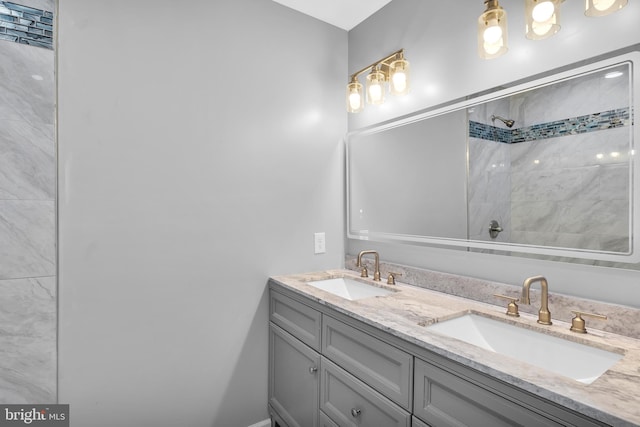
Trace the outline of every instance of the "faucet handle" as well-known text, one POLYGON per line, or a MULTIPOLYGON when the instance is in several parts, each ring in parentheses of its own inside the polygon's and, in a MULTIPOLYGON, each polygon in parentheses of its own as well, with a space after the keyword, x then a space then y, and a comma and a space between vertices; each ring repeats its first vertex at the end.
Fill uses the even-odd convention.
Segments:
POLYGON ((366 278, 368 277, 368 272, 367 268, 363 263, 361 271, 361 277, 366 278))
POLYGON ((389 272, 387 280, 387 284, 391 285, 395 285, 396 284, 395 279, 396 276, 402 276, 402 274, 401 273, 393 272, 389 272))
POLYGON ((516 298, 499 294, 494 294, 494 296, 499 298, 508 300, 510 301, 507 307, 507 309, 506 314, 510 316, 517 317, 521 316, 519 314, 518 305, 516 304, 519 300, 520 299, 516 298))
POLYGON ((579 311, 575 310, 571 310, 575 315, 572 320, 572 324, 570 328, 571 331, 584 334, 587 333, 586 326, 586 321, 580 316, 585 316, 603 320, 607 320, 607 316, 603 315, 579 311))

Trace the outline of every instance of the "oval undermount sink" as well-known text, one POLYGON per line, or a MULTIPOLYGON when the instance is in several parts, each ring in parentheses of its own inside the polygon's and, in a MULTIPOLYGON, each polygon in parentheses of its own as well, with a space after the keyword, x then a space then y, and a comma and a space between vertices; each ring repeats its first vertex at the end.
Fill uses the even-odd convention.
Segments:
POLYGON ((393 291, 344 277, 335 278, 306 282, 310 285, 343 298, 350 300, 357 300, 377 296, 384 296, 393 293, 393 291))
POLYGON ((623 355, 521 327, 497 320, 473 314, 466 314, 456 318, 440 322, 427 326, 428 330, 458 339, 490 351, 501 354, 550 371, 586 384, 590 384, 603 374, 612 366, 621 359, 623 355))

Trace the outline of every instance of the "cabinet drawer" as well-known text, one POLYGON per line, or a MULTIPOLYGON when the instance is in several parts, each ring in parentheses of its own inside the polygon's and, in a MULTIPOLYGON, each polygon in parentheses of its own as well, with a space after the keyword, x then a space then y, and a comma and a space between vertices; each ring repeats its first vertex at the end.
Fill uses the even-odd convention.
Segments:
POLYGON ((554 421, 506 399, 461 377, 422 360, 416 358, 415 365, 414 415, 433 426, 496 426, 511 427, 515 425, 536 426, 561 426, 554 421))
POLYGON ((405 409, 411 411, 412 389, 411 384, 413 372, 413 357, 406 353, 370 335, 330 317, 325 315, 323 322, 322 354, 327 357, 361 380, 405 409))
POLYGON ((312 348, 319 352, 320 351, 321 329, 321 313, 303 304, 277 292, 270 291, 270 320, 312 348))
POLYGON ((342 427, 378 427, 382 426, 389 427, 409 427, 411 422, 410 414, 326 358, 322 356, 321 367, 321 391, 320 408, 337 424, 342 427))

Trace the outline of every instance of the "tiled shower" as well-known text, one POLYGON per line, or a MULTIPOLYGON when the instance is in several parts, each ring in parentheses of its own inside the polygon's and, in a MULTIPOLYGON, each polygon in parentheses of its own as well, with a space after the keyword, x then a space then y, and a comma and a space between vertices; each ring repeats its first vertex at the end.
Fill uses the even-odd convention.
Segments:
POLYGON ((55 204, 56 172, 54 127, 55 119, 55 103, 53 25, 54 0, 22 0, 18 3, 0 1, 0 403, 15 404, 56 403, 56 255, 55 204))
POLYGON ((628 74, 623 74, 617 78, 603 78, 604 73, 595 73, 569 81, 557 83, 474 107, 469 113, 469 196, 470 238, 478 240, 492 240, 487 230, 491 219, 497 220, 504 230, 495 240, 524 244, 623 252, 629 249, 629 131, 633 118, 630 109, 628 74), (493 114, 516 120, 512 129, 490 119, 493 114))

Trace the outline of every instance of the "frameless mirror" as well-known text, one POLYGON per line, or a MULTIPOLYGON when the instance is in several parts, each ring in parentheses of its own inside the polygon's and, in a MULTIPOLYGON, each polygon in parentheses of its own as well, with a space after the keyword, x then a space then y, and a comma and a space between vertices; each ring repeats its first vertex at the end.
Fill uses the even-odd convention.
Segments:
POLYGON ((472 250, 634 268, 640 259, 634 243, 640 227, 638 197, 640 189, 634 139, 638 137, 633 121, 634 102, 640 97, 633 84, 639 52, 633 53, 584 66, 499 91, 348 134, 346 141, 347 150, 348 236, 356 239, 452 246, 472 250))

